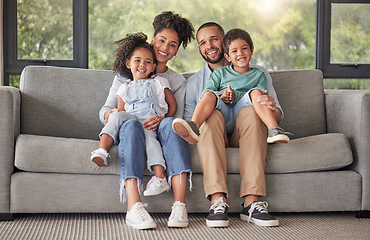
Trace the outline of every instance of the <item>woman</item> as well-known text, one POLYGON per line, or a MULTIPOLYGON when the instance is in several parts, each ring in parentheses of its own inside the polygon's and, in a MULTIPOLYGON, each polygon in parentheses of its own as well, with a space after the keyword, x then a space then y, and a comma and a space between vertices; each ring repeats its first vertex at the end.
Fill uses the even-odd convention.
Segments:
MULTIPOLYGON (((143 204, 140 197, 143 187, 142 179, 145 162, 145 140, 143 127, 150 129, 158 129, 158 138, 161 143, 164 157, 166 161, 168 181, 172 186, 174 194, 174 199, 171 213, 168 223, 168 227, 188 227, 188 221, 185 198, 186 188, 186 184, 188 177, 191 186, 190 153, 187 143, 172 130, 172 122, 174 118, 166 118, 155 116, 150 118, 141 125, 134 117, 125 112, 120 112, 121 117, 128 119, 120 128, 118 148, 121 174, 120 187, 121 202, 125 202, 127 198, 128 206, 126 217, 126 224, 138 229, 156 228, 156 224, 149 214, 145 209, 146 204, 143 204)), ((169 11, 165 11, 155 17, 153 22, 154 34, 151 43, 154 49, 158 61, 156 70, 159 76, 166 78, 169 82, 176 99, 178 107, 175 117, 183 117, 185 94, 185 79, 167 66, 167 62, 175 57, 181 45, 185 48, 194 37, 194 30, 191 23, 186 19, 169 11)), ((118 87, 127 80, 116 74, 106 102, 100 111, 100 118, 103 123, 107 121, 110 113, 116 111, 116 94, 118 87)))

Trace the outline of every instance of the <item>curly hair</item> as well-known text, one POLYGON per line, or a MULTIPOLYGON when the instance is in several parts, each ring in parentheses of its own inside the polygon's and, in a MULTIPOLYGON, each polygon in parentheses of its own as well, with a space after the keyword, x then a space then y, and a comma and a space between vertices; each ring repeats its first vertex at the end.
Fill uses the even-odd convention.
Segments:
MULTIPOLYGON (((116 58, 113 64, 113 71, 121 76, 125 77, 129 79, 134 79, 131 70, 126 67, 126 60, 129 60, 132 56, 135 50, 140 48, 149 49, 153 56, 153 62, 157 64, 157 60, 153 48, 147 41, 147 35, 141 32, 137 32, 135 33, 129 33, 123 38, 115 42, 114 43, 120 46, 116 50, 116 58)), ((148 77, 150 77, 155 74, 154 70, 148 77)))
POLYGON ((236 40, 237 39, 241 39, 246 41, 251 49, 253 48, 253 42, 250 35, 247 31, 241 29, 235 28, 230 30, 229 30, 226 34, 223 40, 223 48, 225 53, 229 55, 229 47, 232 41, 236 40))
POLYGON ((179 40, 179 47, 182 43, 183 48, 185 49, 192 39, 194 39, 194 29, 191 23, 188 19, 184 18, 183 18, 179 15, 174 13, 171 11, 164 11, 157 15, 154 19, 154 20, 152 24, 154 29, 154 37, 164 29, 169 29, 173 30, 178 34, 179 40))

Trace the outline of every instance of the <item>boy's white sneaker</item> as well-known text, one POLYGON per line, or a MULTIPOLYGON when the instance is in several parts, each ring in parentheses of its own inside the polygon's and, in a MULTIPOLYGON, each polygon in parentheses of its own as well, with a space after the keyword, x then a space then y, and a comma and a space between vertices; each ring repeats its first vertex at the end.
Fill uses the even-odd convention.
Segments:
POLYGON ((146 189, 143 194, 145 196, 150 196, 157 195, 165 191, 169 191, 170 189, 170 187, 165 177, 164 179, 154 176, 149 180, 146 189))
POLYGON ((126 223, 127 225, 136 229, 151 229, 156 228, 156 224, 152 217, 150 215, 146 210, 145 207, 148 205, 141 202, 137 202, 131 209, 131 210, 127 212, 126 217, 126 223))
POLYGON ((175 201, 177 202, 173 203, 172 210, 171 214, 168 221, 168 227, 187 227, 189 223, 186 206, 187 205, 179 201, 175 201))
POLYGON ((108 159, 110 156, 108 152, 104 149, 102 148, 98 148, 100 149, 95 150, 92 152, 91 153, 91 161, 98 165, 100 167, 104 167, 108 166, 108 159))

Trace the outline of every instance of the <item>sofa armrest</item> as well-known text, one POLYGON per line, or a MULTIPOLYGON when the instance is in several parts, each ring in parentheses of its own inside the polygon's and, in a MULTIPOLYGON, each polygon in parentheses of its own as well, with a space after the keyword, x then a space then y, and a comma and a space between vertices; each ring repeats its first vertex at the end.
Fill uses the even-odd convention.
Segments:
POLYGON ((0 89, 0 158, 0 214, 9 214, 10 210, 10 181, 11 175, 14 170, 14 164, 15 140, 20 132, 20 104, 21 98, 19 89, 12 87, 7 87, 1 86, 0 89))
POLYGON ((370 210, 370 90, 326 90, 325 95, 327 122, 327 132, 332 133, 344 133, 351 145, 354 161, 350 168, 358 172, 362 175, 362 210, 370 210))

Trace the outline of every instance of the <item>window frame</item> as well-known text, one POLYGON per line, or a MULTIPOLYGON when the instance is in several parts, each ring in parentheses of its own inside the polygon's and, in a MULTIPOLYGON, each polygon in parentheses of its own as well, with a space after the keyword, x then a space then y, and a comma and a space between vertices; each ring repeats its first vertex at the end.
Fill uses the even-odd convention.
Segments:
POLYGON ((370 78, 370 64, 361 63, 357 64, 336 64, 330 63, 330 52, 331 30, 331 7, 333 3, 361 3, 370 4, 370 0, 317 0, 317 19, 316 32, 317 30, 316 39, 316 68, 322 70, 324 78, 370 78))
POLYGON ((4 3, 4 25, 4 49, 6 49, 4 52, 4 85, 9 86, 9 79, 10 75, 20 75, 24 67, 28 65, 34 65, 57 66, 83 68, 88 68, 88 0, 72 0, 73 24, 73 60, 33 60, 17 59, 18 52, 17 47, 17 0, 5 0, 4 3))

